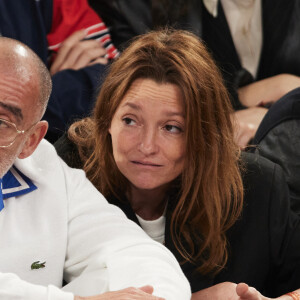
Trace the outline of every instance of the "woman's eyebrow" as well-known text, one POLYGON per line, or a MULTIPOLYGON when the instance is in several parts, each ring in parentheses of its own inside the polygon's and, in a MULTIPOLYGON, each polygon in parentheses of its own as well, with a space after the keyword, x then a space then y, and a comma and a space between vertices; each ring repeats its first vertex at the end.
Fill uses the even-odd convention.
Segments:
POLYGON ((3 109, 7 110, 13 114, 16 118, 18 122, 19 122, 24 119, 23 118, 22 110, 18 107, 4 103, 1 101, 0 100, 0 105, 3 109))
POLYGON ((138 105, 128 101, 126 102, 121 106, 124 107, 129 106, 131 108, 137 110, 141 110, 141 107, 138 105))
MULTIPOLYGON (((167 110, 163 112, 166 116, 171 117, 175 116, 179 116, 183 118, 185 117, 184 113, 183 113, 180 111, 175 111, 167 110)), ((125 102, 122 106, 123 107, 127 107, 127 106, 135 110, 141 111, 143 109, 138 105, 129 101, 125 102)))
POLYGON ((169 117, 178 116, 183 118, 185 117, 183 113, 179 111, 165 111, 164 114, 169 117))

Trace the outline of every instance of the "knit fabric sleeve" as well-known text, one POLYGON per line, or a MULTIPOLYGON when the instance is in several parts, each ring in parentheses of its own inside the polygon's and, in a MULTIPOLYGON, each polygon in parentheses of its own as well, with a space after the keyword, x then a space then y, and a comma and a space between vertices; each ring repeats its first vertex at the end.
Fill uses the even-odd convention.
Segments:
POLYGON ((119 55, 118 51, 112 43, 109 30, 100 17, 89 5, 86 0, 53 0, 53 10, 52 25, 50 33, 47 35, 48 45, 48 49, 53 53, 57 52, 62 42, 74 32, 85 28, 86 32, 85 40, 93 39, 98 40, 107 49, 107 59, 113 59, 119 55))

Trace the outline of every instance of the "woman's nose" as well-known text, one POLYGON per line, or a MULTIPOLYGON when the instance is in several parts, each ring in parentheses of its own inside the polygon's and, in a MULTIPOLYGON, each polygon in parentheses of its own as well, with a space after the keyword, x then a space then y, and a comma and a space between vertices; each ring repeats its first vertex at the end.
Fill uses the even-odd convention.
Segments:
POLYGON ((151 155, 154 154, 158 151, 157 138, 157 133, 152 129, 146 129, 141 132, 139 147, 139 149, 143 154, 147 155, 151 155))

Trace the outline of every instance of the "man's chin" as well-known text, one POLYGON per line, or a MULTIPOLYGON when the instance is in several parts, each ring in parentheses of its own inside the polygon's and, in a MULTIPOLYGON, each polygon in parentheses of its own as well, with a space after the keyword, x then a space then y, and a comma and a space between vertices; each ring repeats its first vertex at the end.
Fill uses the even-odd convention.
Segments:
POLYGON ((6 174, 13 164, 16 158, 17 157, 8 157, 10 158, 5 158, 5 159, 2 163, 0 160, 0 178, 1 178, 6 174))
POLYGON ((10 168, 3 170, 0 166, 0 178, 4 178, 2 177, 7 173, 10 168))

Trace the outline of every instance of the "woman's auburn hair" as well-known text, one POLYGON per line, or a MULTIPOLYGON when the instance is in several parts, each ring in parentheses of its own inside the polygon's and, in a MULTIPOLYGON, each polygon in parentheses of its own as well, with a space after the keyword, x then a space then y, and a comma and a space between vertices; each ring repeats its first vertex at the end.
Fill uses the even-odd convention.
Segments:
POLYGON ((129 182, 120 172, 114 160, 109 130, 112 119, 120 103, 133 82, 139 78, 151 79, 159 84, 170 83, 180 87, 185 113, 185 123, 186 155, 184 169, 177 181, 179 194, 171 218, 171 234, 173 242, 184 260, 199 264, 198 271, 204 274, 216 274, 225 266, 228 256, 227 231, 237 220, 242 212, 243 202, 243 187, 239 160, 240 152, 233 140, 233 128, 230 115, 232 110, 228 94, 219 71, 205 47, 194 34, 182 30, 162 29, 137 37, 112 65, 100 92, 92 116, 73 124, 69 131, 69 136, 77 145, 87 176, 102 194, 107 197, 114 195, 121 200, 129 187, 129 182))

